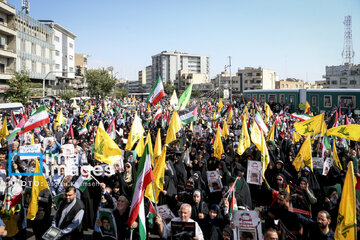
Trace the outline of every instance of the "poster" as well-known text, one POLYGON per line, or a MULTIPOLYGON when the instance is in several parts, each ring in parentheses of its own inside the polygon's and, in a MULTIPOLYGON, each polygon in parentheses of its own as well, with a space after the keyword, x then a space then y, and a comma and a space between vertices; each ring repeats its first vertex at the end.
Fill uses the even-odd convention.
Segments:
MULTIPOLYGON (((41 153, 41 144, 36 144, 32 145, 28 145, 20 146, 20 153, 41 153)), ((27 159, 32 159, 37 157, 31 156, 20 156, 21 161, 22 160, 27 159)))
POLYGON ((305 216, 311 216, 310 208, 309 204, 306 199, 307 199, 304 194, 304 191, 300 187, 295 185, 291 183, 289 183, 290 193, 291 197, 289 209, 290 212, 293 212, 301 214, 305 216))
POLYGON ((257 211, 235 210, 233 213, 233 221, 236 228, 236 238, 234 239, 242 239, 240 240, 251 239, 258 240, 262 239, 261 220, 259 216, 259 212, 257 211))
POLYGON ((199 134, 201 138, 202 136, 202 126, 200 125, 194 125, 193 128, 193 132, 195 137, 198 133, 199 134))
POLYGON ((23 206, 26 210, 28 208, 31 201, 32 188, 30 187, 25 187, 23 198, 23 206))
POLYGON ((331 158, 326 158, 324 162, 323 171, 322 175, 326 176, 328 173, 330 169, 333 164, 333 159, 331 158))
POLYGON ((171 224, 171 235, 172 235, 171 239, 174 240, 192 240, 195 235, 195 222, 178 222, 172 221, 171 224))
POLYGON ((112 238, 117 239, 117 231, 116 227, 115 220, 110 209, 99 208, 99 215, 100 225, 99 227, 102 237, 108 237, 112 238))
POLYGON ((323 169, 324 163, 323 159, 319 157, 312 157, 313 164, 313 168, 316 169, 323 169))
POLYGON ((166 205, 162 205, 157 207, 159 216, 167 223, 171 221, 175 216, 169 208, 168 205, 164 204, 166 205))
POLYGON ((63 156, 67 156, 74 155, 75 153, 74 145, 72 144, 64 144, 66 145, 62 145, 62 154, 63 156))
POLYGON ((216 192, 221 191, 221 190, 223 187, 221 179, 218 172, 216 171, 207 171, 207 176, 210 192, 216 192))
POLYGON ((247 183, 251 184, 262 185, 262 163, 259 161, 254 161, 250 160, 248 161, 247 172, 247 183))
POLYGON ((250 229, 245 229, 237 228, 238 238, 238 239, 243 240, 255 240, 259 239, 257 237, 256 228, 250 229))

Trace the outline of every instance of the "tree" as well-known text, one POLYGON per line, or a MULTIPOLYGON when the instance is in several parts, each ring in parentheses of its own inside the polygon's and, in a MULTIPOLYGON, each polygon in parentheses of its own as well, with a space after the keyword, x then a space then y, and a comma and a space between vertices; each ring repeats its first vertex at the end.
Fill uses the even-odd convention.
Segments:
POLYGON ((167 95, 171 96, 173 93, 173 91, 177 89, 175 85, 171 84, 171 83, 169 80, 164 86, 164 90, 167 95))
POLYGON ((27 104, 30 99, 30 97, 32 93, 30 89, 30 82, 29 73, 25 71, 20 71, 22 72, 15 72, 14 76, 13 78, 9 80, 9 89, 4 93, 6 102, 19 102, 25 104, 27 104))
POLYGON ((77 96, 77 95, 74 91, 70 91, 66 90, 64 91, 63 91, 59 93, 59 97, 63 100, 68 101, 72 98, 77 96))
POLYGON ((129 92, 128 89, 124 88, 118 88, 120 89, 116 89, 116 98, 123 98, 128 95, 129 92))
POLYGON ((93 96, 97 98, 101 97, 102 98, 107 97, 105 96, 110 95, 116 83, 116 79, 110 76, 109 72, 103 69, 92 69, 87 71, 86 76, 87 81, 88 85, 88 90, 91 96, 93 96))
POLYGON ((204 93, 200 90, 192 90, 191 97, 196 98, 202 95, 204 93))

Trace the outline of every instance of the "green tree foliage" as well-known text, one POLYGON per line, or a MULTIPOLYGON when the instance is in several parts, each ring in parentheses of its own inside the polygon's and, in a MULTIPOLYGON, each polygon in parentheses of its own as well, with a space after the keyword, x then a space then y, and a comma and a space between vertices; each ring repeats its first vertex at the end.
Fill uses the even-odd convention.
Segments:
POLYGON ((30 102, 30 97, 32 93, 30 89, 30 82, 29 73, 25 71, 20 71, 22 72, 15 72, 14 77, 10 80, 9 81, 9 89, 4 93, 5 95, 5 101, 8 102, 19 102, 24 104, 28 103, 29 100, 30 102))
POLYGON ((123 98, 127 96, 129 92, 128 89, 124 88, 120 88, 118 89, 117 87, 116 92, 116 98, 123 98))
POLYGON ((88 90, 91 96, 98 98, 103 98, 109 95, 111 95, 111 93, 114 88, 117 80, 110 76, 109 72, 103 69, 92 69, 87 71, 86 75, 88 86, 88 90))
POLYGON ((173 91, 177 89, 175 85, 172 85, 170 81, 168 81, 164 86, 164 90, 167 95, 172 96, 173 92, 173 91))
POLYGON ((200 97, 203 93, 201 90, 192 90, 191 97, 196 98, 200 97))
POLYGON ((72 98, 77 96, 76 92, 72 91, 68 91, 66 90, 64 91, 63 91, 59 93, 59 97, 63 100, 68 101, 72 98))

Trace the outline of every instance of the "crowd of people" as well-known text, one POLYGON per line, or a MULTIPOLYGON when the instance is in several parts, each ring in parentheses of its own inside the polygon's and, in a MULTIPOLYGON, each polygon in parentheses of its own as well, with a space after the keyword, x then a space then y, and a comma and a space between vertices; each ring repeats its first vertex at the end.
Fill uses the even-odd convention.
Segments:
MULTIPOLYGON (((184 125, 176 135, 176 140, 166 146, 166 163, 162 189, 155 204, 145 197, 146 238, 181 239, 258 239, 259 235, 266 239, 334 239, 343 184, 349 162, 353 162, 355 177, 359 178, 360 143, 344 139, 319 135, 314 137, 311 144, 314 167, 304 166, 297 171, 293 164, 306 137, 295 137, 294 123, 302 121, 290 115, 293 110, 288 107, 282 108, 277 105, 272 105, 272 116, 267 116, 264 104, 253 99, 240 98, 225 102, 223 106, 219 106, 219 99, 192 99, 186 109, 178 112, 180 116, 197 108, 197 118, 192 122, 184 125), (259 176, 249 174, 249 161, 262 162, 261 150, 253 143, 240 155, 237 150, 242 134, 242 125, 250 132, 258 114, 264 119, 269 131, 275 123, 275 138, 266 143, 269 155, 269 163, 259 176), (235 210, 257 211, 261 220, 262 234, 240 231, 232 219, 235 210), (178 238, 171 226, 174 222, 193 223, 194 232, 186 238, 178 238), (326 173, 321 168, 328 158, 332 159, 332 151, 325 147, 324 141, 336 147, 342 170, 333 164, 328 166, 326 173), (215 136, 218 129, 222 129, 221 137, 224 153, 218 158, 214 150, 215 136), (174 217, 165 219, 159 212, 160 206, 164 206, 174 217), (217 182, 209 182, 208 172, 216 172, 217 182), (150 219, 151 208, 155 208, 155 219, 150 219), (228 132, 222 127, 227 123, 228 132)), ((9 137, 16 128, 13 121, 20 123, 39 108, 40 104, 29 105, 23 113, 17 114, 5 111, 1 113, 3 123, 7 118, 8 136, 2 136, 0 154, 1 171, 0 186, 0 198, 3 203, 0 224, 0 234, 3 239, 27 239, 27 228, 31 227, 36 238, 40 240, 50 227, 59 230, 59 239, 83 239, 85 231, 92 230, 92 239, 140 239, 142 227, 138 219, 129 226, 128 221, 140 157, 136 151, 137 144, 133 145, 131 150, 125 151, 134 118, 138 116, 145 131, 143 139, 149 134, 153 145, 160 128, 161 143, 165 144, 167 131, 174 108, 166 96, 156 105, 147 104, 145 100, 127 97, 123 99, 81 101, 64 103, 58 102, 45 104, 51 122, 24 133, 9 137), (94 158, 96 133, 101 121, 107 130, 114 120, 116 132, 113 140, 121 150, 118 163, 111 165, 107 175, 107 164, 94 158), (41 158, 25 158, 18 154, 28 145, 38 145, 42 156, 44 175, 49 188, 41 188, 37 196, 37 213, 33 219, 27 219, 29 205, 33 200, 33 177, 23 173, 34 173, 41 158), (89 166, 90 180, 84 189, 77 184, 82 176, 73 173, 74 167, 81 170, 85 166, 89 166), (103 170, 102 174, 92 174, 96 166, 103 170), (160 107, 163 116, 154 119, 160 107), (17 202, 18 193, 23 199, 17 202), (10 174, 9 169, 19 175, 10 174), (71 154, 64 153, 71 148, 71 154), (61 123, 58 117, 61 111, 61 123), (69 169, 69 161, 73 161, 69 169)), ((358 124, 360 120, 350 109, 342 107, 325 113, 325 119, 328 129, 335 125, 358 124)), ((355 212, 359 218, 359 207, 355 212)), ((298 115, 305 110, 297 110, 298 115)), ((360 226, 355 226, 356 233, 360 226)))

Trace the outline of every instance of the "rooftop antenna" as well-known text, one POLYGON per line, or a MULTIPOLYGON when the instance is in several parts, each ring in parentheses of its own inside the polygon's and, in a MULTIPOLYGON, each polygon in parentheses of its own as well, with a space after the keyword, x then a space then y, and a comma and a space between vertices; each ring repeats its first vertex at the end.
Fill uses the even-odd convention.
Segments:
POLYGON ((343 60, 345 65, 351 65, 353 61, 353 58, 355 54, 353 50, 352 41, 351 19, 351 18, 350 14, 349 16, 345 16, 344 25, 345 25, 344 38, 344 45, 342 53, 343 60))
POLYGON ((30 10, 30 4, 28 0, 22 0, 22 8, 21 8, 23 12, 24 10, 26 14, 29 14, 30 10))

